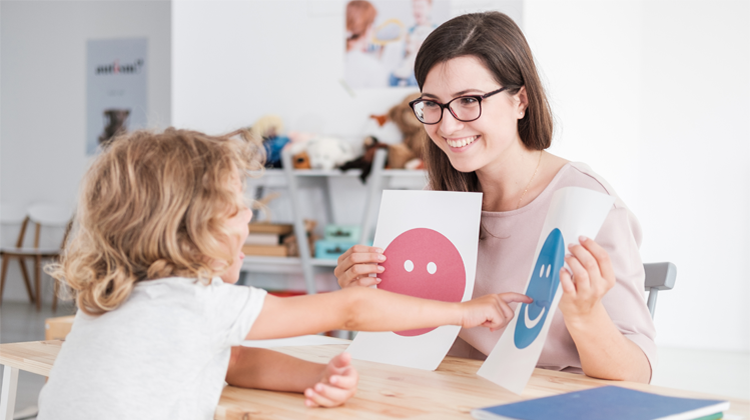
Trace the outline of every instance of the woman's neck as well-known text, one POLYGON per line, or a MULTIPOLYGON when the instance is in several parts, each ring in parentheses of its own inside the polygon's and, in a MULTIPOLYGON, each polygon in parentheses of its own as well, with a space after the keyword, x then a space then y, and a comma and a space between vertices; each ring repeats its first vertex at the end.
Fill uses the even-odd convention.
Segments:
POLYGON ((483 194, 483 211, 510 211, 521 207, 532 201, 544 188, 538 189, 540 179, 539 172, 542 172, 546 157, 552 156, 543 151, 530 150, 521 144, 509 150, 502 158, 476 172, 483 194))

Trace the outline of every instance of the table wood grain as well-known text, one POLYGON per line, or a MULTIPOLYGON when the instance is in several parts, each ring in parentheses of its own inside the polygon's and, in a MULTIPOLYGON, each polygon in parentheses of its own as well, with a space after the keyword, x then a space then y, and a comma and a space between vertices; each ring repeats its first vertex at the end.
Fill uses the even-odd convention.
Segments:
MULTIPOLYGON (((731 409, 726 413, 750 417, 750 401, 695 392, 629 382, 599 380, 582 375, 540 369, 536 369, 523 394, 518 396, 475 374, 482 361, 450 357, 445 358, 436 371, 427 371, 356 360, 352 361, 360 376, 357 394, 344 405, 336 408, 309 408, 305 406, 303 394, 267 391, 225 386, 214 418, 218 420, 309 419, 412 419, 417 420, 438 419, 470 419, 471 408, 500 404, 612 384, 637 390, 678 397, 719 399, 731 401, 731 409)), ((62 345, 62 341, 41 341, 36 342, 1 344, 0 349, 0 363, 38 374, 47 376, 62 345)), ((326 363, 334 356, 346 349, 347 345, 323 345, 325 346, 282 347, 275 350, 310 361, 326 363)))

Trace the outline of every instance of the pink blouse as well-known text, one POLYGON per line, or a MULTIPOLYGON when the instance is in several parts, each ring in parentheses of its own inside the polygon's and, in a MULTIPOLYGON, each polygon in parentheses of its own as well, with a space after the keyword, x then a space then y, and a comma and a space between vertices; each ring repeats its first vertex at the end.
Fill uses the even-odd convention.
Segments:
MULTIPOLYGON (((639 252, 641 240, 641 228, 637 220, 610 186, 585 164, 572 162, 565 165, 556 175, 545 190, 531 203, 517 210, 504 212, 482 212, 481 227, 474 297, 493 293, 512 292, 523 293, 535 257, 534 253, 553 193, 560 188, 571 186, 581 187, 604 193, 615 197, 614 205, 595 239, 610 255, 616 278, 616 284, 602 299, 603 304, 612 320, 621 333, 641 348, 654 369, 657 359, 655 340, 655 328, 645 302, 644 280, 645 275, 639 252)), ((536 367, 582 373, 581 364, 576 347, 565 325, 561 311, 557 309, 542 352, 536 367)), ((455 356, 483 359, 490 353, 503 331, 490 332, 485 328, 462 329, 449 354, 455 356)))

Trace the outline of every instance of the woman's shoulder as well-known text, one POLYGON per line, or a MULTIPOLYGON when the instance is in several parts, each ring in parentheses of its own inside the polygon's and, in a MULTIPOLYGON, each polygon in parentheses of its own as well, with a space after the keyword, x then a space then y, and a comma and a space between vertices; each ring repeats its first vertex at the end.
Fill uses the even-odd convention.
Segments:
POLYGON ((609 195, 615 198, 615 207, 626 207, 614 189, 602 176, 597 173, 588 165, 582 162, 575 162, 569 161, 559 171, 552 184, 554 184, 554 190, 561 188, 570 186, 586 188, 609 195))

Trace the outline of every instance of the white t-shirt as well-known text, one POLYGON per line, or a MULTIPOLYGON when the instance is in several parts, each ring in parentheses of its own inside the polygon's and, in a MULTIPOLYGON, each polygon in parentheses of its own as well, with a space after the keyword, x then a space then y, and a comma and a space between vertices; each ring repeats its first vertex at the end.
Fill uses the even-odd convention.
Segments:
POLYGON ((261 310, 266 294, 264 290, 227 284, 216 278, 207 286, 193 279, 181 278, 168 278, 137 283, 130 297, 116 310, 94 317, 79 311, 51 371, 49 380, 40 393, 38 419, 80 420, 123 419, 212 419, 223 388, 232 346, 239 345, 245 338, 261 310))

